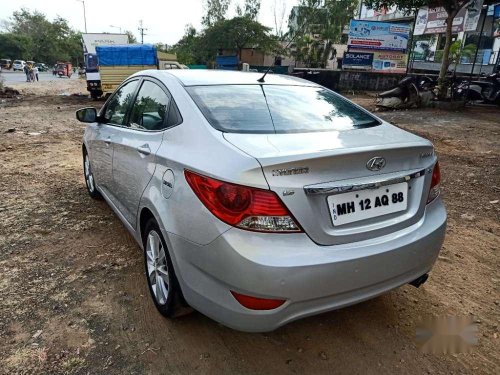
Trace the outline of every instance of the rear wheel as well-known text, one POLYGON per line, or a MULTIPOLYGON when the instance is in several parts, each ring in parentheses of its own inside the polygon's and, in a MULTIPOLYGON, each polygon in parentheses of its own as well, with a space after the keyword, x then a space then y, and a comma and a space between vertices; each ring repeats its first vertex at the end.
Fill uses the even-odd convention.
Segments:
POLYGON ((95 183, 95 179, 93 174, 89 156, 86 150, 84 150, 83 155, 83 162, 84 176, 88 193, 94 199, 100 199, 102 198, 101 194, 97 191, 95 183))
POLYGON ((149 290, 154 303, 160 313, 165 316, 171 318, 186 314, 192 311, 184 302, 178 281, 174 271, 169 252, 158 225, 156 221, 151 218, 146 224, 143 234, 143 239, 145 263, 145 272, 149 290))

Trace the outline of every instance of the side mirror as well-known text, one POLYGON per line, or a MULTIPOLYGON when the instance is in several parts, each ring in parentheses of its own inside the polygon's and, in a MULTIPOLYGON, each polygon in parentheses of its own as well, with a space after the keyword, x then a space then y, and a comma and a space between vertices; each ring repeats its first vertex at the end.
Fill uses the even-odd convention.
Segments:
POLYGON ((81 122, 88 123, 92 123, 97 121, 97 112, 95 108, 91 107, 86 107, 88 108, 83 108, 76 111, 76 118, 81 122))

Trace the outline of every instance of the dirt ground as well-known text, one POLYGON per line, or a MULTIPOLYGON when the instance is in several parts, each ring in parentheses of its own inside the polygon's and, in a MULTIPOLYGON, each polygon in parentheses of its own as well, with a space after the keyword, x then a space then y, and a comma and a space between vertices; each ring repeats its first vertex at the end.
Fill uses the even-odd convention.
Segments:
MULTIPOLYGON (((500 374, 499 328, 500 308, 499 238, 500 154, 500 108, 470 107, 458 112, 419 110, 379 113, 383 118, 433 141, 441 162, 443 196, 449 212, 447 237, 441 254, 428 282, 418 289, 407 286, 361 304, 297 321, 268 334, 248 334, 227 329, 197 312, 173 321, 166 320, 157 313, 149 296, 143 274, 143 259, 138 247, 106 204, 91 200, 86 193, 81 164, 81 138, 85 128, 74 119, 74 111, 80 107, 98 104, 85 98, 58 95, 86 91, 81 81, 71 81, 66 88, 60 83, 17 84, 16 88, 27 93, 22 100, 11 99, 0 104, 0 374, 66 373, 88 374, 253 373, 412 373, 483 373, 500 374), (421 318, 446 315, 474 315, 479 328, 479 342, 470 353, 448 354, 425 354, 418 351, 415 341, 415 332, 421 318)), ((369 108, 374 99, 358 95, 355 100, 369 108)))

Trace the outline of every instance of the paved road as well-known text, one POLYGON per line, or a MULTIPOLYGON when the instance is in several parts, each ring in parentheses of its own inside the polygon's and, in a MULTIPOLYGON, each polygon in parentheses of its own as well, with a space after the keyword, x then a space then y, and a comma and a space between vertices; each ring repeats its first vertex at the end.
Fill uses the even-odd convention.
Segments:
MULTIPOLYGON (((17 72, 2 70, 0 77, 4 78, 4 83, 7 84, 21 82, 26 82, 26 76, 23 72, 15 71, 17 72)), ((68 79, 66 78, 61 78, 53 76, 51 72, 39 72, 39 81, 50 81, 68 79)), ((70 79, 78 79, 78 74, 73 74, 70 79)))

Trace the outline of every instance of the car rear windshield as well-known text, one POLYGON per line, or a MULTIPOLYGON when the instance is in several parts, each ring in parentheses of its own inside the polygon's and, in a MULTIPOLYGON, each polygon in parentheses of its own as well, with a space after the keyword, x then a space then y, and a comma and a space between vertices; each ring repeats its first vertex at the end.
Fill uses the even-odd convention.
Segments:
POLYGON ((376 126, 381 123, 365 111, 359 108, 337 94, 327 89, 319 87, 276 85, 213 85, 211 86, 195 86, 187 87, 188 92, 213 127, 221 131, 239 133, 292 133, 340 130, 346 130, 376 126))

